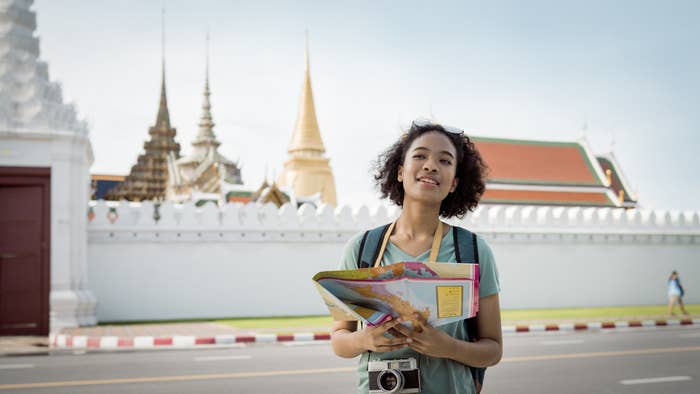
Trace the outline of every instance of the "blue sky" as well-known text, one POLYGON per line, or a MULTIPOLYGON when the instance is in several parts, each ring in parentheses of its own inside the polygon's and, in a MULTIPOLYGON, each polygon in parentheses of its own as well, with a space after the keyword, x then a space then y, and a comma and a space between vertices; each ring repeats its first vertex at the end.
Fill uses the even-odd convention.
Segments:
MULTIPOLYGON (((339 204, 377 205, 370 177, 370 163, 413 118, 430 114, 477 136, 573 141, 584 136, 596 154, 613 150, 643 207, 700 210, 700 183, 696 177, 700 139, 700 23, 700 2, 580 1, 411 2, 367 1, 346 2, 280 1, 233 2, 166 0, 166 51, 168 95, 172 123, 178 130, 177 140, 188 154, 200 115, 204 72, 205 32, 210 29, 212 109, 222 153, 241 162, 244 181, 256 187, 266 174, 280 174, 295 122, 304 64, 304 29, 310 31, 312 80, 319 124, 335 176, 339 204)), ((49 63, 50 78, 62 83, 66 100, 76 102, 81 116, 89 122, 95 158, 92 172, 127 173, 139 153, 156 116, 160 79, 160 25, 162 1, 36 0, 42 59, 49 63)))

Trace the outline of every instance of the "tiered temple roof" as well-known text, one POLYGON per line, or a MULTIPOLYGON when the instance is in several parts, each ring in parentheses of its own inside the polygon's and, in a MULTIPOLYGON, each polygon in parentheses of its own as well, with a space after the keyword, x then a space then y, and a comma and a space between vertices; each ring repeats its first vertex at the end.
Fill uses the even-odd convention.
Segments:
POLYGON ((167 102, 165 76, 165 64, 163 60, 160 104, 155 125, 149 129, 150 140, 144 143, 144 153, 140 154, 125 181, 113 189, 107 194, 106 199, 139 201, 146 200, 164 200, 168 179, 167 158, 172 154, 178 159, 180 155, 180 145, 175 141, 176 129, 171 126, 167 102))
POLYGON ((222 184, 242 184, 241 173, 238 165, 218 152, 218 148, 221 143, 217 140, 214 130, 214 124, 211 112, 209 75, 208 38, 207 40, 207 50, 204 95, 198 133, 192 144, 193 149, 191 154, 178 160, 171 151, 168 160, 168 170, 169 180, 166 195, 168 199, 182 201, 190 199, 194 192, 203 193, 222 193, 222 184))
POLYGON ((42 132, 47 133, 66 132, 87 135, 88 131, 86 123, 78 119, 75 105, 64 103, 60 84, 50 81, 47 62, 40 61, 39 39, 33 35, 36 29, 36 13, 31 8, 33 0, 0 0, 0 130, 16 132, 42 132))
POLYGON ((539 141, 473 137, 474 142, 489 167, 487 189, 481 201, 487 203, 561 205, 632 207, 636 205, 636 198, 621 173, 613 155, 594 157, 585 141, 569 142, 539 141))

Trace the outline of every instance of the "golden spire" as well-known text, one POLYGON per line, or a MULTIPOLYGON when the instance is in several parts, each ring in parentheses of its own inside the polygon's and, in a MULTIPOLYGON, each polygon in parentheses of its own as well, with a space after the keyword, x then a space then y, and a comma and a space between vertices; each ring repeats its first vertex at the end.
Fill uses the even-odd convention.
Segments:
POLYGON ((306 63, 305 72, 296 125, 288 151, 290 153, 309 153, 313 155, 319 155, 325 152, 325 149, 321 137, 316 115, 311 84, 309 58, 308 31, 306 37, 306 63))
POLYGON ((161 94, 159 108, 156 122, 155 126, 165 129, 169 129, 171 127, 170 125, 169 112, 167 104, 166 90, 165 77, 165 8, 162 8, 161 32, 162 44, 162 75, 161 94))

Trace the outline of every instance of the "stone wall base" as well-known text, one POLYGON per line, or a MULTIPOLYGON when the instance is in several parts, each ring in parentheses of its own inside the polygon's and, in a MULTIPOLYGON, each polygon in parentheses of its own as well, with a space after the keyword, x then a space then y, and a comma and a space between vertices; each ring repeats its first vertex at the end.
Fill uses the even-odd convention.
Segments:
POLYGON ((50 294, 50 333, 58 333, 63 328, 68 327, 87 326, 96 325, 97 321, 96 314, 96 307, 97 301, 94 295, 88 290, 52 290, 50 294))

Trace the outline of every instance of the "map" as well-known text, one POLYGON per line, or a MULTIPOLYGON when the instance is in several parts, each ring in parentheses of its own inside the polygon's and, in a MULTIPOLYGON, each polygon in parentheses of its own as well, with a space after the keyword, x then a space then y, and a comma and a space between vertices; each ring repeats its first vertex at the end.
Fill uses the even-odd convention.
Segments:
POLYGON ((385 266, 354 270, 326 271, 316 274, 313 279, 334 320, 360 320, 369 325, 378 325, 390 318, 402 317, 407 321, 413 321, 413 313, 419 313, 434 327, 475 316, 478 311, 478 264, 434 263, 401 262, 385 266))

